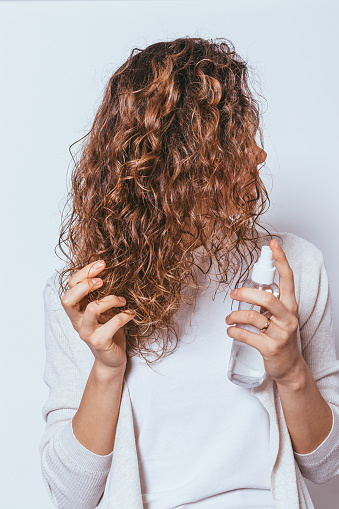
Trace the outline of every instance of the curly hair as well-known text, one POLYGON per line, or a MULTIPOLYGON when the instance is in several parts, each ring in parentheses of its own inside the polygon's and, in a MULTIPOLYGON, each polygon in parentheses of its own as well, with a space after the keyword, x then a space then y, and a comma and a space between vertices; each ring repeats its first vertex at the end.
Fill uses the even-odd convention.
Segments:
MULTIPOLYGON (((217 290, 222 283, 229 287, 245 261, 247 265, 234 286, 248 276, 262 239, 273 236, 264 228, 268 235, 260 236, 256 227, 269 198, 260 176, 254 150, 257 134, 263 147, 260 104, 250 89, 248 68, 229 40, 220 37, 216 41, 185 36, 171 41, 154 43, 144 49, 134 48, 126 62, 110 77, 90 130, 80 141, 84 139, 77 162, 72 155, 74 166, 66 205, 71 204, 62 222, 58 245, 69 261, 59 275, 59 295, 66 291, 65 278, 98 259, 104 259, 107 267, 99 274, 103 281, 102 287, 89 293, 87 300, 91 301, 113 294, 126 297, 126 308, 134 308, 138 314, 124 326, 127 356, 138 354, 149 363, 148 354, 156 355, 155 361, 175 351, 180 341, 174 316, 178 310, 195 302, 200 288, 196 269, 207 276, 213 263, 217 263, 217 290), (209 262, 206 273, 198 262, 201 251, 209 262), (160 354, 151 348, 150 336, 160 348, 160 354), (63 242, 69 248, 68 254, 62 247, 63 242), (174 349, 167 348, 174 343, 174 349)), ((120 307, 106 312, 107 319, 122 311, 120 307)))

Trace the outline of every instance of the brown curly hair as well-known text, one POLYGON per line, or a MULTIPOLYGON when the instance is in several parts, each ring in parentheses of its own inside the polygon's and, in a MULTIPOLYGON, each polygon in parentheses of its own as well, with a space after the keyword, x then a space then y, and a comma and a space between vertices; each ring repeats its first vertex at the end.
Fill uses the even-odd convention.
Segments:
MULTIPOLYGON (((185 305, 195 304, 199 289, 196 268, 206 275, 215 261, 218 268, 217 283, 230 285, 247 259, 247 270, 240 272, 236 285, 249 275, 261 239, 256 226, 269 198, 259 174, 254 148, 257 134, 263 147, 263 134, 260 125, 260 104, 250 90, 248 68, 228 39, 207 40, 185 36, 168 42, 157 42, 143 49, 134 48, 126 62, 111 76, 90 130, 81 140, 86 139, 75 162, 67 203, 71 207, 62 222, 58 245, 70 262, 59 274, 59 295, 67 291, 65 278, 98 259, 104 259, 107 267, 99 275, 103 280, 103 286, 87 295, 90 301, 112 294, 126 297, 126 308, 135 308, 138 314, 125 326, 127 356, 139 353, 149 364, 144 354, 153 353, 158 359, 175 351, 180 341, 176 328, 175 313, 185 305), (197 262, 201 248, 210 264, 205 272, 197 262), (161 347, 160 356, 150 347, 149 336, 161 347), (62 247, 62 242, 68 246, 69 254, 62 247), (167 347, 174 342, 175 346, 170 352, 167 347)), ((121 308, 114 308, 105 314, 108 319, 120 312, 121 308)))

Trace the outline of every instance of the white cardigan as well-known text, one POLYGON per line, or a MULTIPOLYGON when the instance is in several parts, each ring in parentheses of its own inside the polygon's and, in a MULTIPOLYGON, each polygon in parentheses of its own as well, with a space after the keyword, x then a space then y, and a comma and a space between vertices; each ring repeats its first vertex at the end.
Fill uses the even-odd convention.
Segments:
MULTIPOLYGON (((98 455, 86 449, 74 436, 72 430, 72 419, 78 409, 86 383, 94 361, 93 354, 74 329, 60 302, 56 288, 56 270, 47 280, 44 290, 46 362, 44 380, 49 388, 49 395, 41 413, 47 425, 39 446, 43 481, 54 505, 60 509, 143 509, 137 453, 131 403, 127 385, 124 379, 121 403, 113 452, 105 456, 98 455)), ((296 296, 299 307, 298 345, 324 398, 333 410, 333 424, 329 434, 316 450, 308 454, 299 454, 293 451, 276 384, 267 373, 261 385, 251 389, 251 393, 259 400, 270 416, 270 449, 271 489, 277 509, 315 509, 303 478, 304 477, 318 484, 326 482, 339 474, 339 362, 336 357, 334 329, 330 290, 322 252, 312 243, 295 235, 281 232, 282 245, 294 274, 296 296)), ((280 278, 276 270, 276 283, 280 278)))

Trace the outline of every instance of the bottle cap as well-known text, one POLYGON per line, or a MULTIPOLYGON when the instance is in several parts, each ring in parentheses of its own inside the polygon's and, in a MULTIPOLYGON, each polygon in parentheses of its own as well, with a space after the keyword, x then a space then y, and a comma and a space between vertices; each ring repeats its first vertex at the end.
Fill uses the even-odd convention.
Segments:
POLYGON ((272 284, 274 281, 275 267, 273 264, 273 254, 269 246, 262 246, 260 256, 258 260, 253 267, 251 278, 254 282, 261 284, 272 284))

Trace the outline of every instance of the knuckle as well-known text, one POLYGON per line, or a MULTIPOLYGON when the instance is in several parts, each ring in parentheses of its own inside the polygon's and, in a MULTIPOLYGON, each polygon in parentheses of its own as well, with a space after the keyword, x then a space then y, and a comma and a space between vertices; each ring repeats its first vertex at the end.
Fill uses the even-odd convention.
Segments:
POLYGON ((119 314, 115 316, 115 320, 116 324, 119 328, 123 326, 125 323, 125 321, 122 315, 120 314, 119 314))
POLYGON ((90 340, 93 347, 97 350, 99 350, 102 346, 102 341, 100 337, 95 334, 92 334, 91 336, 91 340, 90 340))
POLYGON ((249 311, 248 316, 249 320, 251 323, 256 321, 257 317, 257 312, 254 311, 254 310, 250 310, 252 311, 249 311))
POLYGON ((293 332, 296 332, 298 328, 299 323, 298 319, 294 316, 293 316, 290 321, 290 327, 293 332))
POLYGON ((279 353, 279 348, 276 342, 270 342, 267 346, 267 351, 270 357, 274 357, 278 355, 279 353))
POLYGON ((83 338, 86 343, 90 345, 97 350, 98 349, 100 348, 101 341, 100 336, 96 334, 96 331, 95 331, 90 334, 83 333, 83 338))
POLYGON ((246 330, 245 330, 241 328, 242 329, 239 329, 238 335, 239 339, 243 339, 242 340, 246 339, 246 330))
POLYGON ((79 331, 78 332, 79 335, 82 340, 87 343, 91 342, 90 340, 90 336, 87 334, 86 334, 85 330, 84 330, 80 327, 79 331))
POLYGON ((66 283, 66 284, 70 289, 74 284, 74 280, 73 276, 71 276, 66 283))
POLYGON ((86 311, 91 314, 96 314, 98 311, 99 302, 97 301, 91 301, 91 302, 87 304, 86 311))
POLYGON ((288 332, 289 331, 283 330, 281 334, 281 338, 284 345, 285 344, 289 342, 290 336, 288 332))
POLYGON ((61 298, 61 303, 64 308, 67 307, 68 307, 69 303, 69 297, 66 292, 61 298))
POLYGON ((266 292, 265 293, 264 298, 266 306, 267 305, 273 305, 274 302, 276 298, 272 293, 266 292))

